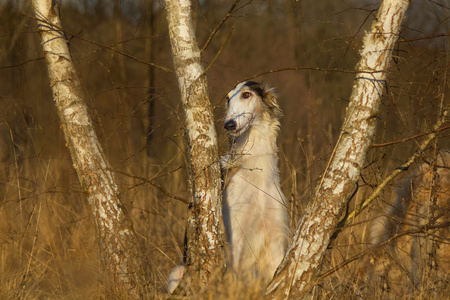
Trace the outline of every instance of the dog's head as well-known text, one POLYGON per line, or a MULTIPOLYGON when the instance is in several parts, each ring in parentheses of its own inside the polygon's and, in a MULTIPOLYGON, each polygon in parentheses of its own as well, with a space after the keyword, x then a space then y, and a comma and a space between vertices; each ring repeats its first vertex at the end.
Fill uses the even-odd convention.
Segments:
POLYGON ((227 113, 225 118, 224 127, 229 133, 231 135, 236 137, 242 135, 253 123, 256 120, 264 118, 270 118, 277 121, 281 114, 281 110, 277 102, 277 97, 272 89, 261 83, 250 81, 245 81, 240 83, 232 90, 228 94, 226 99, 227 103, 227 113))

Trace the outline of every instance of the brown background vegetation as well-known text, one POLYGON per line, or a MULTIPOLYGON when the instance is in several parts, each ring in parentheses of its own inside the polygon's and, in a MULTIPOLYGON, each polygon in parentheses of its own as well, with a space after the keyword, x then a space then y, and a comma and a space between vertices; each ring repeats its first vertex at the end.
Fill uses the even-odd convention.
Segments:
MULTIPOLYGON (((154 68, 155 95, 149 98, 149 40, 153 46, 153 64, 173 68, 162 1, 154 1, 153 34, 149 33, 148 1, 93 1, 62 1, 61 16, 72 54, 82 80, 88 105, 107 156, 116 174, 122 198, 131 214, 145 253, 157 276, 156 288, 164 292, 168 271, 181 260, 186 205, 173 197, 187 198, 183 120, 175 74, 154 68), (147 146, 148 106, 152 100, 154 105, 152 141, 147 146)), ((0 2, 0 298, 96 298, 103 295, 103 283, 93 222, 63 138, 53 101, 35 22, 27 1, 4 0, 0 2)), ((379 3, 374 1, 255 1, 240 1, 230 18, 223 25, 203 53, 205 67, 213 62, 207 73, 212 102, 216 107, 217 127, 222 153, 226 151, 228 140, 222 128, 223 114, 222 98, 237 82, 270 70, 297 67, 320 68, 274 72, 253 79, 276 87, 284 114, 279 141, 282 188, 289 201, 292 224, 296 224, 311 196, 337 139, 352 86, 362 35, 369 26, 379 3)), ((397 140, 431 130, 441 111, 441 99, 448 105, 448 80, 449 55, 450 7, 443 1, 413 1, 396 48, 382 107, 376 143, 397 140)), ((416 150, 419 139, 372 149, 352 207, 371 192, 380 180, 416 150)), ((389 191, 357 221, 362 223, 343 232, 326 261, 325 270, 363 250, 368 222, 390 197, 389 191)), ((234 1, 194 1, 194 15, 198 40, 201 48, 234 1)), ((358 295, 359 288, 334 273, 320 292, 328 296, 358 295)), ((442 131, 435 146, 449 149, 448 131, 442 131)), ((345 269, 353 275, 357 263, 345 269)))

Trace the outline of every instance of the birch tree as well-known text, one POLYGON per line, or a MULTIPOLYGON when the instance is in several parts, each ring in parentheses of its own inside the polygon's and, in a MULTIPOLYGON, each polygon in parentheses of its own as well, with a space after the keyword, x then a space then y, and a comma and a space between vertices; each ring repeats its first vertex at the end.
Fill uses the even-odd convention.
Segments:
POLYGON ((356 184, 362 167, 366 160, 366 153, 370 146, 374 136, 377 117, 383 92, 386 87, 387 72, 392 55, 392 51, 399 34, 400 26, 409 2, 405 0, 383 0, 370 30, 363 39, 363 47, 351 96, 344 123, 342 127, 340 136, 329 163, 318 187, 314 198, 297 226, 293 239, 284 258, 266 292, 270 298, 296 299, 305 297, 313 286, 324 255, 340 220, 343 216, 346 206, 357 186, 356 184))
POLYGON ((218 161, 218 143, 214 123, 214 119, 208 93, 206 76, 200 61, 201 54, 195 36, 191 10, 191 0, 166 0, 167 20, 175 70, 179 85, 185 116, 185 125, 187 134, 190 190, 192 194, 188 211, 187 234, 186 260, 187 272, 180 286, 193 287, 207 283, 213 277, 222 275, 224 268, 224 253, 223 249, 224 237, 221 226, 222 211, 220 167, 218 161))
POLYGON ((72 60, 65 35, 61 27, 58 2, 51 0, 33 0, 32 2, 38 26, 54 99, 64 133, 65 139, 82 187, 86 195, 93 214, 97 232, 101 259, 106 275, 106 282, 110 291, 116 295, 125 294, 131 298, 138 298, 142 296, 148 283, 143 267, 143 255, 129 217, 119 198, 119 192, 113 174, 104 154, 95 132, 82 95, 81 85, 72 60))

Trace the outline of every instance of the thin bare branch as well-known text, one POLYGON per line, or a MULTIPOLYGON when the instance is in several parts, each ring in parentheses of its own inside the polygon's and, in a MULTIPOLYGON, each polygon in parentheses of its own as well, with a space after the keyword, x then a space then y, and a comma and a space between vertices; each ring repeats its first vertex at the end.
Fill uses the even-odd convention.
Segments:
POLYGON ((425 140, 419 145, 419 149, 409 158, 407 162, 393 171, 379 184, 371 195, 360 205, 348 215, 345 225, 348 225, 351 221, 353 219, 361 213, 368 205, 374 201, 389 182, 391 182, 396 176, 405 171, 410 167, 423 152, 429 144, 432 141, 436 138, 438 130, 447 120, 447 118, 450 108, 445 109, 442 114, 442 115, 433 128, 436 128, 430 133, 429 137, 425 140))
POLYGON ((203 53, 208 46, 215 35, 222 26, 231 15, 241 0, 235 0, 235 1, 230 8, 225 16, 217 26, 211 34, 205 44, 201 50, 201 53, 203 53))
POLYGON ((450 124, 449 126, 445 126, 428 132, 419 134, 406 138, 400 140, 394 141, 378 144, 373 144, 372 146, 373 148, 378 147, 383 147, 392 145, 405 142, 411 140, 419 138, 423 136, 424 136, 442 131, 446 130, 450 128, 450 124))
POLYGON ((222 52, 225 46, 225 45, 231 36, 233 32, 234 28, 232 28, 230 32, 217 53, 214 58, 207 67, 206 67, 204 72, 202 73, 205 74, 207 72, 217 59, 222 52))
POLYGON ((440 37, 446 37, 450 36, 450 34, 448 33, 444 33, 442 34, 435 35, 429 36, 419 37, 415 38, 400 40, 399 39, 398 43, 403 43, 419 41, 423 40, 439 38, 440 37))
MULTIPOLYGON (((60 27, 55 27, 55 29, 62 33, 66 34, 64 35, 69 35, 79 39, 85 42, 92 44, 119 54, 129 58, 140 63, 151 66, 153 67, 169 73, 173 73, 173 70, 169 68, 152 63, 136 57, 123 51, 120 51, 117 47, 117 43, 113 45, 106 45, 86 38, 77 34, 67 31, 60 27)), ((38 20, 40 21, 44 24, 48 25, 52 25, 46 20, 38 20)), ((28 15, 29 17, 34 19, 37 20, 37 18, 28 15)))
MULTIPOLYGON (((115 173, 126 176, 130 178, 137 179, 141 181, 143 183, 148 184, 156 188, 162 192, 166 196, 175 200, 177 200, 186 204, 190 204, 188 200, 182 197, 175 195, 174 195, 167 191, 164 187, 159 184, 153 181, 157 178, 147 179, 147 178, 135 175, 132 175, 128 173, 119 171, 115 171, 115 173)), ((158 176, 158 178, 169 174, 173 172, 171 172, 160 176, 158 176)), ((182 166, 178 167, 173 171, 179 170, 182 166)), ((140 185, 142 184, 137 184, 140 185)))
POLYGON ((391 237, 380 244, 374 245, 346 260, 335 267, 319 275, 317 281, 320 282, 324 280, 327 277, 331 275, 344 267, 354 261, 359 259, 368 253, 386 245, 389 244, 397 239, 407 235, 413 235, 422 233, 426 233, 430 230, 437 229, 446 228, 450 226, 450 222, 444 222, 446 223, 431 226, 428 224, 420 226, 419 228, 399 233, 391 237))

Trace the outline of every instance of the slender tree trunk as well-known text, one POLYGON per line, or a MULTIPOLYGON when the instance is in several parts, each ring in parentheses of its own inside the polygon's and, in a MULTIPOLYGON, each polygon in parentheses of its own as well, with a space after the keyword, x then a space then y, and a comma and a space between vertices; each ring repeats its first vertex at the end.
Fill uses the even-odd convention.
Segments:
POLYGON ((119 192, 109 165, 104 156, 102 148, 96 135, 82 95, 82 90, 78 76, 75 70, 64 33, 61 29, 57 1, 49 0, 33 0, 33 6, 37 20, 47 66, 54 99, 64 132, 66 143, 69 148, 81 185, 88 198, 93 214, 97 230, 101 259, 107 275, 106 282, 111 292, 117 295, 126 295, 132 298, 138 298, 142 296, 148 283, 143 267, 143 255, 138 243, 132 224, 119 198, 119 192))
POLYGON ((393 49, 398 36, 401 23, 409 2, 405 0, 384 0, 381 4, 370 32, 366 34, 359 64, 357 68, 359 72, 356 76, 351 97, 342 131, 334 152, 316 193, 315 199, 310 203, 306 213, 299 223, 288 251, 267 289, 267 293, 269 297, 280 299, 285 298, 296 299, 305 297, 314 285, 317 273, 332 236, 351 196, 356 188, 356 184, 362 166, 366 159, 366 154, 375 133, 376 117, 378 113, 382 94, 386 86, 387 71, 391 58, 393 49))
MULTIPOLYGON (((118 42, 116 46, 119 51, 123 52, 123 36, 121 20, 120 0, 115 0, 114 5, 114 21, 115 25, 116 35, 118 42)), ((127 84, 127 80, 125 64, 125 60, 123 55, 119 55, 118 57, 119 63, 119 69, 120 79, 122 82, 122 84, 127 84)))
POLYGON ((218 144, 214 124, 214 119, 208 94, 206 77, 200 61, 200 53, 196 39, 192 20, 191 7, 191 0, 166 0, 167 19, 175 69, 178 79, 185 116, 188 147, 189 172, 192 196, 188 212, 186 261, 187 273, 180 286, 193 288, 206 284, 214 277, 221 276, 224 269, 224 238, 221 224, 222 212, 222 203, 220 169, 218 161, 218 144))
MULTIPOLYGON (((151 157, 153 154, 151 150, 151 143, 153 140, 153 136, 155 112, 156 91, 154 79, 154 66, 148 66, 148 70, 147 75, 146 84, 148 87, 148 104, 147 113, 148 121, 146 141, 146 153, 148 157, 151 157)), ((154 1, 152 0, 146 0, 147 24, 147 34, 148 36, 146 42, 146 56, 152 63, 154 60, 154 32, 154 11, 153 7, 154 1)))

